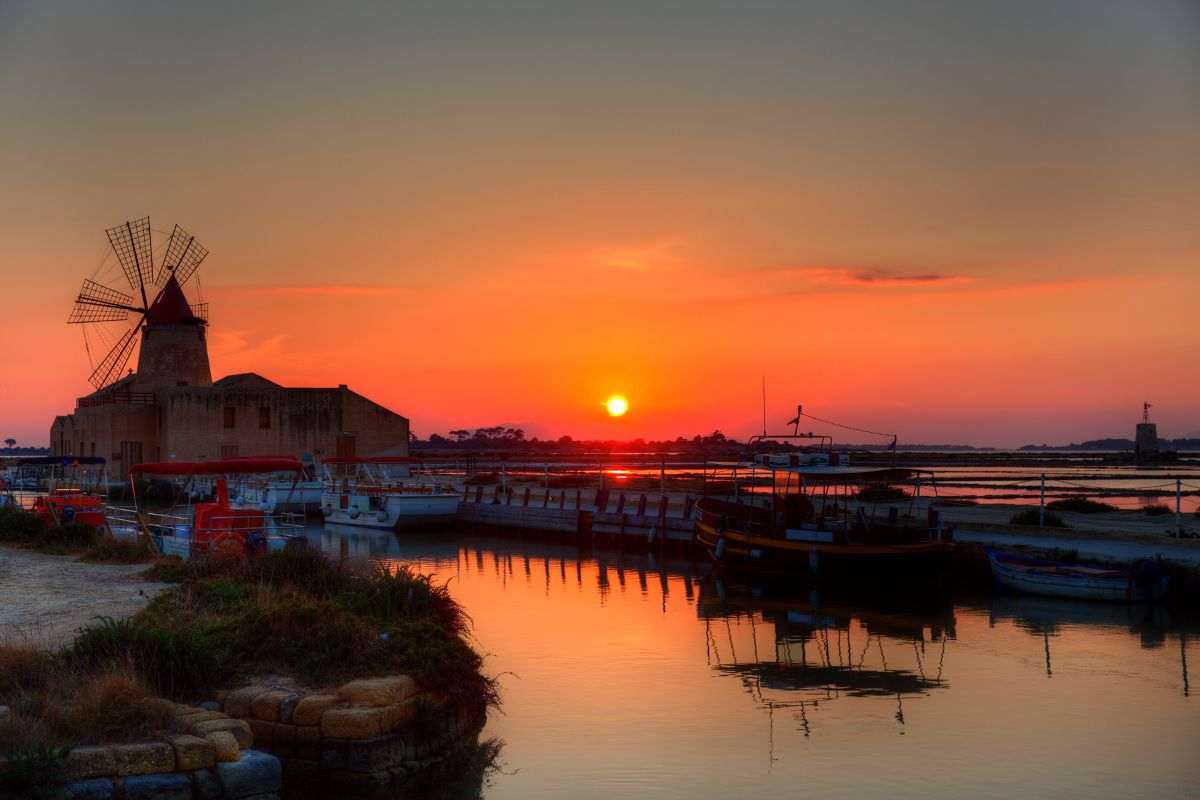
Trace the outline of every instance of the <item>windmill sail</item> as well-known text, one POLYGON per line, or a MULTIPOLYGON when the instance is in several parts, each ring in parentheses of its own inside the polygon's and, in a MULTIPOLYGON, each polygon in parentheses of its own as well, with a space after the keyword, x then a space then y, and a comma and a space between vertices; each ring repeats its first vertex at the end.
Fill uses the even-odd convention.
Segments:
POLYGON ((133 298, 128 294, 90 280, 85 280, 77 296, 74 306, 68 319, 68 323, 75 324, 97 322, 124 321, 131 311, 142 311, 133 305, 133 298))
POLYGON ((101 389, 113 382, 118 378, 128 362, 133 350, 137 335, 141 326, 133 325, 110 350, 88 379, 97 390, 101 389))
POLYGON ((181 285, 187 281, 207 255, 208 251, 192 236, 179 226, 175 225, 171 234, 160 272, 157 276, 156 285, 163 285, 168 277, 173 274, 181 285))
POLYGON ((112 247, 132 288, 141 292, 144 307, 148 304, 145 287, 154 281, 154 269, 150 220, 148 216, 135 221, 130 221, 106 230, 106 232, 112 247))

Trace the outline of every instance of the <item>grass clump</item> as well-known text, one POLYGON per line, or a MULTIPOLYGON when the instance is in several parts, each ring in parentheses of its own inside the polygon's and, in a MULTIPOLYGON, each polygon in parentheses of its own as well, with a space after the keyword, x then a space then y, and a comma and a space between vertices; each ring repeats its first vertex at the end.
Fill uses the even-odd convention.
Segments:
POLYGON ((1069 527, 1059 515, 1047 509, 1044 514, 1044 521, 1039 513, 1039 508, 1027 508, 1013 515, 1010 519, 1010 524, 1016 525, 1033 526, 1043 525, 1044 527, 1063 528, 1069 527))
POLYGON ((1082 513, 1087 514, 1115 512, 1119 510, 1116 506, 1080 496, 1056 500, 1047 503, 1046 508, 1051 511, 1082 513))
POLYGON ((465 640, 471 624, 445 588, 405 568, 385 569, 335 564, 318 551, 302 550, 268 553, 250 560, 218 556, 188 561, 160 560, 146 573, 149 578, 177 582, 180 586, 157 597, 144 611, 126 623, 107 623, 83 634, 74 649, 89 663, 111 657, 114 652, 130 652, 140 671, 154 687, 173 696, 195 696, 253 674, 287 674, 310 686, 329 686, 355 678, 406 672, 432 688, 484 705, 496 702, 495 686, 480 673, 481 659, 465 640))
POLYGON ((83 561, 102 563, 133 564, 150 562, 155 558, 156 552, 150 540, 144 537, 133 539, 118 538, 108 534, 97 537, 94 543, 84 552, 83 561))
POLYGON ((1153 504, 1142 507, 1142 512, 1148 516, 1163 516, 1173 513, 1172 509, 1166 505, 1162 504, 1153 504))

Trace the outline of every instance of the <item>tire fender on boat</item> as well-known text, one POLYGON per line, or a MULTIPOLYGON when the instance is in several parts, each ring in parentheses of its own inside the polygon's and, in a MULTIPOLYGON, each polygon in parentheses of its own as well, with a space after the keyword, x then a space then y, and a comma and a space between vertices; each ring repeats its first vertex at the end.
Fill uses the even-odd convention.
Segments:
POLYGON ((389 513, 385 510, 381 510, 376 513, 376 519, 380 522, 386 522, 389 517, 389 513))
POLYGON ((360 515, 360 510, 356 508, 353 508, 348 511, 348 516, 352 519, 357 519, 360 515))

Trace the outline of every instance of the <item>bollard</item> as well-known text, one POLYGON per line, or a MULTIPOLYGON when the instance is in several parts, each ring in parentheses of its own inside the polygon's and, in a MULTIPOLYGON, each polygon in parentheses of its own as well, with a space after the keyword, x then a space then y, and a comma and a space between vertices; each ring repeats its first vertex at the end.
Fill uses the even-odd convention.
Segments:
POLYGON ((620 514, 624 513, 625 501, 625 496, 624 492, 619 494, 618 503, 616 513, 620 514))
POLYGON ((645 515, 647 503, 647 497, 644 493, 640 497, 638 502, 636 515, 640 517, 645 515))
POLYGON ((527 508, 529 505, 531 489, 527 486, 524 491, 523 500, 522 506, 527 508))

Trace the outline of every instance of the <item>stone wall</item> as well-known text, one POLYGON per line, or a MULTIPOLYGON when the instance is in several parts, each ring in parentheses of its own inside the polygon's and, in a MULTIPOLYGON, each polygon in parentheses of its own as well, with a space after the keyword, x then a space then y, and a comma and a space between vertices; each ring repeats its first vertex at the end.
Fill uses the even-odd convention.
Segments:
POLYGON ((254 684, 225 694, 221 699, 224 713, 248 723, 257 747, 275 753, 284 763, 284 785, 356 793, 401 786, 417 774, 475 742, 485 720, 486 710, 457 707, 436 694, 422 690, 409 675, 351 681, 332 693, 299 691, 286 682, 254 684))
POLYGON ((73 748, 65 758, 68 781, 65 787, 65 795, 73 800, 277 800, 282 789, 282 766, 278 757, 251 748, 253 735, 248 724, 211 709, 173 704, 173 713, 182 732, 160 741, 73 748))

